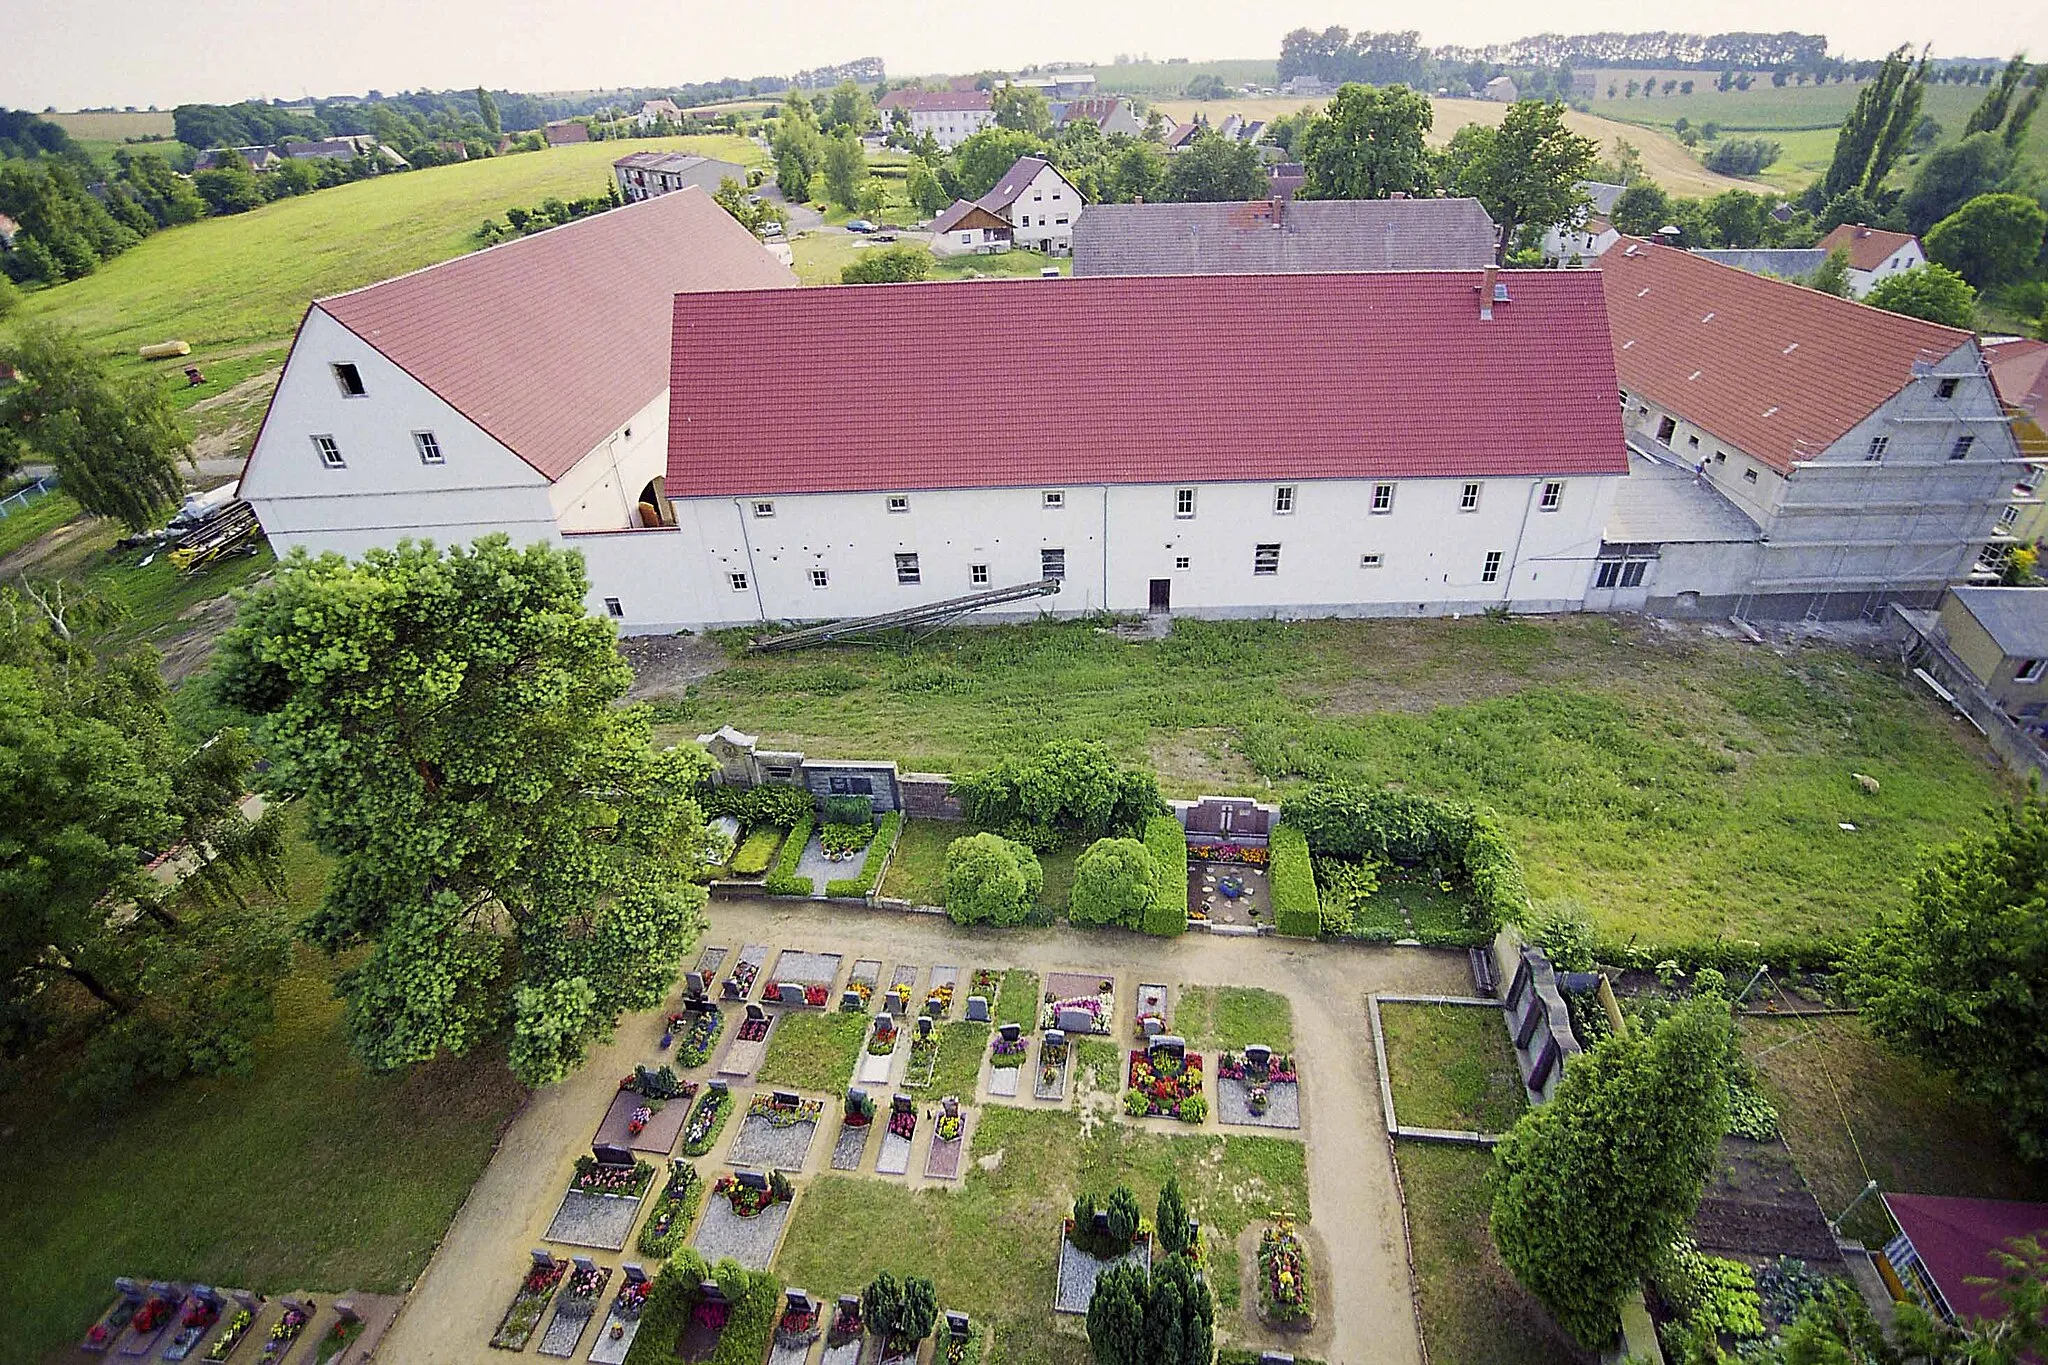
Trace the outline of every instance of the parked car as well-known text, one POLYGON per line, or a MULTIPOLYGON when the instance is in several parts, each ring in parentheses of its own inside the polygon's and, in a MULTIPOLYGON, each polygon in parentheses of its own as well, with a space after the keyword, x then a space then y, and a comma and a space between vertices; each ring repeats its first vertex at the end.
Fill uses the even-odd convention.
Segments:
POLYGON ((757 230, 758 234, 764 238, 781 236, 783 232, 783 225, 778 221, 770 219, 763 222, 757 230))
POLYGON ((872 234, 872 241, 876 243, 895 243, 898 239, 897 234, 893 232, 879 231, 872 234))
POLYGON ((877 232, 879 225, 870 220, 858 218, 849 221, 846 226, 850 232, 865 234, 877 232))

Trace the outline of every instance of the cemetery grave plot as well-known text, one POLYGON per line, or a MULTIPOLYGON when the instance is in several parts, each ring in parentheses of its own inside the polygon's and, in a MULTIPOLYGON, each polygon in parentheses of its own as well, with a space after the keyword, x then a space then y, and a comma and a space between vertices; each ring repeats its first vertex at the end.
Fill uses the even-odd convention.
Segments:
POLYGON ((939 1064, 941 1041, 941 1031, 931 1017, 920 1015, 914 1019, 909 1056, 905 1066, 904 1085, 906 1089, 921 1089, 929 1086, 939 1064))
POLYGON ((1527 1094, 1500 1006, 1492 1001, 1466 1005, 1412 1002, 1378 997, 1373 1012, 1386 1057, 1386 1074, 1399 1127, 1497 1136, 1506 1131, 1527 1107, 1527 1094))
POLYGON ((704 1193, 704 1183, 692 1164, 680 1158, 671 1158, 668 1179, 647 1222, 642 1226, 636 1244, 642 1254, 667 1259, 682 1245, 695 1218, 704 1193))
POLYGON ((270 1329, 261 1358, 265 1363, 280 1360, 291 1352, 292 1345, 303 1333, 317 1311, 317 1305, 309 1300, 303 1301, 287 1296, 281 1300, 283 1312, 270 1329))
POLYGON ((892 1098, 887 1124, 876 1166, 877 1175, 902 1175, 907 1173, 918 1120, 917 1106, 911 1096, 896 1093, 892 1098))
POLYGON ((588 1356, 597 1365, 623 1365, 637 1333, 651 1283, 641 1266, 627 1262, 622 1268, 625 1279, 616 1296, 588 1356))
POLYGON ((717 1005, 707 1000, 686 1000, 681 1010, 672 1012, 665 1019, 664 1048, 672 1041, 675 1047, 675 1065, 684 1069, 691 1069, 706 1064, 710 1059, 724 1025, 723 1013, 717 1005))
POLYGON ((225 1311, 228 1319, 204 1357, 207 1361, 221 1361, 229 1358, 252 1328, 263 1305, 263 1297, 243 1289, 230 1292, 232 1302, 225 1311))
POLYGON ((722 998, 729 1001, 743 1001, 748 998, 762 967, 767 960, 770 949, 767 945, 747 944, 741 948, 739 958, 721 985, 722 998))
POLYGON ((1136 990, 1134 1004, 1135 1008, 1134 1035, 1143 1039, 1170 1032, 1170 996, 1168 987, 1164 984, 1140 983, 1136 990))
POLYGON ((707 946, 703 950, 695 967, 685 975, 684 996, 686 1000, 697 1000, 706 999, 712 994, 719 970, 730 955, 729 949, 723 946, 707 946))
POLYGON ((699 1087, 697 1082, 679 1080, 669 1067, 653 1068, 639 1066, 634 1074, 625 1078, 592 1139, 593 1146, 604 1144, 664 1155, 673 1148, 699 1087))
POLYGON ((933 1139, 927 1154, 925 1176, 929 1179, 955 1180, 960 1174, 968 1141, 969 1114, 962 1107, 957 1097, 948 1094, 941 1102, 941 1110, 935 1122, 933 1139))
POLYGON ((1069 1041, 1063 1030, 1052 1029, 1046 1031, 1041 1040, 1035 1074, 1033 1094, 1036 1099, 1043 1101, 1060 1101, 1065 1099, 1071 1058, 1069 1041))
POLYGON ((1272 923, 1270 888, 1266 864, 1267 849, 1263 845, 1199 844, 1189 846, 1189 914, 1191 919, 1227 926, 1248 926, 1272 923))
POLYGON ((757 1002, 749 1002, 745 1007, 738 1027, 718 1067, 718 1075, 730 1078, 744 1078, 752 1075, 765 1056, 769 1035, 776 1020, 757 1002))
POLYGON ((543 1249, 531 1251, 532 1262, 490 1342, 493 1348, 518 1351, 524 1349, 567 1271, 569 1265, 543 1249))
POLYGON ((1058 1029, 1068 1034, 1108 1034, 1112 1031, 1115 1014, 1114 978, 1103 975, 1063 972, 1047 974, 1039 1024, 1041 1029, 1058 1029))
POLYGON ((718 1180, 692 1244, 710 1265, 729 1255, 750 1270, 767 1270, 790 1214, 794 1191, 781 1173, 739 1170, 718 1180))
POLYGON ((894 1055, 898 1047, 900 1032, 894 1015, 884 1011, 874 1016, 868 1038, 857 1066, 856 1075, 860 1083, 877 1085, 886 1083, 894 1063, 894 1055))
POLYGON ((1177 1032, 1199 1044, 1219 1050, 1240 1050, 1254 1044, 1265 1044, 1283 1053, 1293 1050, 1292 1006, 1285 994, 1253 987, 1188 985, 1180 990, 1176 1008, 1177 1032))
POLYGON ((176 1323, 162 1351, 161 1359, 172 1362, 182 1361, 190 1357, 201 1341, 219 1320, 227 1301, 219 1292, 208 1286, 193 1285, 178 1312, 176 1323))
POLYGON ((764 1001, 790 1007, 827 1008, 832 1002, 832 988, 836 982, 842 957, 838 954, 786 949, 778 956, 775 972, 763 994, 764 1001))
POLYGON ((1204 1092, 1204 1059, 1200 1053, 1188 1051, 1184 1039, 1174 1035, 1162 1034, 1153 1036, 1144 1048, 1130 1051, 1123 1102, 1125 1113, 1132 1117, 1172 1117, 1191 1124, 1200 1124, 1207 1118, 1208 1102, 1204 1092))
POLYGON ((1314 1324, 1313 1284, 1307 1247, 1295 1230, 1293 1218, 1281 1212, 1272 1224, 1261 1231, 1257 1257, 1258 1298, 1260 1317, 1270 1325, 1303 1331, 1314 1324))
MULTIPOLYGON (((1074 1220, 1070 1217, 1065 1220, 1060 1244, 1055 1287, 1054 1312, 1085 1316, 1098 1277, 1112 1267, 1128 1261, 1149 1271, 1151 1264, 1151 1243, 1149 1234, 1141 1233, 1124 1251, 1104 1257, 1076 1244, 1074 1220)), ((1107 1234, 1102 1227, 1107 1215, 1097 1209, 1094 1221, 1094 1237, 1106 1240, 1107 1234)))
POLYGON ((782 1312, 774 1333, 767 1365, 802 1365, 820 1334, 821 1317, 819 1304, 800 1287, 785 1290, 782 1312))
POLYGON ((994 1023, 1017 1023, 1028 1033, 1037 1027, 1041 1000, 1038 974, 1029 970, 1011 969, 1002 973, 1000 993, 995 1002, 994 1023))
POLYGON ((538 1354, 563 1358, 573 1356, 594 1314, 612 1274, 611 1268, 598 1266, 589 1257, 572 1257, 571 1269, 556 1297, 554 1313, 537 1348, 538 1354))
POLYGON ((862 1047, 868 1020, 856 1013, 799 1011, 786 1013, 776 1022, 766 1055, 756 1074, 757 1083, 791 1089, 841 1094, 852 1080, 858 1058, 865 1055, 862 1047))
POLYGON ((80 1343, 80 1350, 93 1353, 104 1352, 123 1335, 144 1302, 143 1286, 131 1278, 123 1277, 116 1280, 116 1299, 89 1329, 80 1343))
POLYGON ((823 1110, 823 1101, 805 1100, 789 1090, 754 1096, 728 1156, 734 1165, 771 1167, 779 1170, 802 1171, 823 1110))
POLYGON ((865 1342, 865 1332, 860 1313, 860 1300, 856 1295, 842 1295, 835 1306, 831 1326, 827 1331, 821 1365, 859 1365, 865 1342))
POLYGON ((693 1108, 681 1135, 681 1150, 685 1155, 698 1156, 706 1154, 715 1143, 733 1107, 732 1097, 726 1082, 714 1080, 709 1083, 693 1108))
POLYGON ((1292 1130, 1300 1128, 1299 1078, 1293 1058, 1262 1044, 1252 1044, 1241 1053, 1226 1051, 1219 1056, 1216 1096, 1218 1117, 1222 1123, 1292 1130))
POLYGON ((863 1089, 851 1088, 846 1093, 839 1132, 836 1138, 830 1164, 833 1170, 854 1171, 859 1169, 873 1125, 876 1108, 875 1099, 863 1089))
POLYGON ((987 1090, 991 1097, 1013 1098, 1018 1094, 1021 1074, 1029 1060, 1030 1042, 1023 1035, 1022 1027, 1013 1021, 998 1026, 991 1048, 987 1090))
POLYGON ((615 1251, 624 1247, 638 1216, 641 1199, 652 1179, 652 1167, 634 1158, 628 1149, 600 1145, 589 1155, 578 1157, 575 1175, 544 1237, 551 1242, 615 1251))
POLYGON ((121 1334, 114 1352, 117 1356, 145 1356, 154 1351, 158 1342, 169 1333, 187 1297, 185 1286, 156 1280, 150 1284, 127 1323, 125 1332, 121 1334))
POLYGON ((938 1020, 950 1018, 959 979, 958 967, 941 964, 933 967, 920 1014, 938 1020))
POLYGON ((848 1013, 866 1014, 873 1005, 875 993, 879 988, 882 963, 874 959, 860 959, 855 962, 849 974, 847 985, 841 994, 840 1009, 848 1013))
POLYGON ((909 1013, 911 1000, 920 969, 912 965, 898 965, 894 970, 885 996, 883 1008, 891 1014, 901 1018, 909 1013))

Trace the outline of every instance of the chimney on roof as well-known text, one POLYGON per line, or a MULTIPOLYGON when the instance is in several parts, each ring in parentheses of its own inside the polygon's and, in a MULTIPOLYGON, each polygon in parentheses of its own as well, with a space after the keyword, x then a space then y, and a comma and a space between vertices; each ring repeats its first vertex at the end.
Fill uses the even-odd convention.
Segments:
POLYGON ((1407 192, 1399 191, 1392 191, 1388 197, 1392 200, 1404 200, 1410 197, 1407 192))
POLYGON ((1143 205, 1145 202, 1141 194, 1137 196, 1134 196, 1133 203, 1137 205, 1143 205))
POLYGON ((1479 301, 1479 320, 1486 321, 1492 319, 1498 279, 1498 266, 1489 263, 1483 270, 1479 301))
POLYGON ((1281 221, 1284 210, 1285 200, 1282 196, 1275 194, 1270 199, 1270 212, 1272 224, 1277 230, 1281 225, 1281 221))

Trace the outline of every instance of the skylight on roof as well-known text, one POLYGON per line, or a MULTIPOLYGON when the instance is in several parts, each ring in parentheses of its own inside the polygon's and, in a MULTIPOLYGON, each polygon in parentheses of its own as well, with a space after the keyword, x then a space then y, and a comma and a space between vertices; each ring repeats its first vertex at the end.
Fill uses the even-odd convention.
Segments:
POLYGON ((1636 343, 1635 339, 1631 339, 1624 343, 1621 349, 1626 350, 1632 348, 1636 343))
POLYGON ((1795 341, 1787 345, 1780 354, 1788 355, 1798 349, 1799 343, 1795 341))
POLYGON ((1701 377, 1703 371, 1696 368, 1688 377, 1689 380, 1696 380, 1701 377))
POLYGON ((1716 315, 1715 311, 1710 311, 1701 318, 1702 323, 1707 323, 1712 321, 1716 315))
POLYGON ((1773 405, 1763 411, 1762 417, 1767 418, 1774 416, 1780 411, 1779 405, 1773 405))

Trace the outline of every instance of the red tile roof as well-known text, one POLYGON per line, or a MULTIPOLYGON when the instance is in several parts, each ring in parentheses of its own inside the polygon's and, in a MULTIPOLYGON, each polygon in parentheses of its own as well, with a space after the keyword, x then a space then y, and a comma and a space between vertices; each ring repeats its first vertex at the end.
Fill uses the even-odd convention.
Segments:
POLYGON ((1640 393, 1778 470, 1789 473, 1795 461, 1814 459, 1910 381, 1914 361, 1937 362, 1971 341, 1970 333, 1903 316, 1714 262, 1675 248, 1624 238, 1599 258, 1616 368, 1622 387, 1640 393))
POLYGON ((888 92, 876 102, 876 108, 885 114, 900 107, 908 111, 915 103, 918 97, 925 92, 915 87, 899 87, 888 92))
POLYGON ((1992 1255, 2014 1237, 2036 1237, 2048 1242, 2048 1204, 1887 1192, 1882 1198, 1950 1307, 1958 1316, 2001 1317, 2003 1303, 1990 1292, 1993 1286, 1971 1284, 1968 1277, 1988 1277, 2003 1281, 2006 1270, 1992 1255))
POLYGON ((687 295, 675 300, 668 491, 672 497, 1082 483, 1625 473, 1627 467, 1598 280, 1587 272, 1534 271, 1503 274, 1513 300, 1479 319, 1481 271, 1362 274, 1035 279, 687 295), (1144 337, 1177 361, 1163 378, 1149 348, 1072 344, 1076 336, 1144 337), (892 337, 891 364, 878 371, 861 361, 873 336, 892 337), (776 337, 774 364, 731 342, 736 335, 776 337), (989 319, 1002 319, 1002 345, 987 344, 989 319), (778 412, 772 433, 760 429, 760 412, 778 412))
POLYGON ((1986 354, 1993 380, 2002 400, 2007 404, 2025 411, 2036 423, 2048 423, 2048 341, 2018 340, 1987 346, 1986 354))
POLYGON ((1831 252, 1838 248, 1847 249, 1851 268, 1860 271, 1874 271, 1904 247, 1918 242, 1912 234, 1867 227, 1863 225, 1841 224, 1817 242, 1818 249, 1831 252))
POLYGON ((1067 103, 1064 112, 1064 119, 1069 122, 1082 119, 1091 120, 1100 123, 1112 117, 1124 102, 1121 97, 1104 95, 1077 98, 1067 103))
POLYGON ((907 106, 914 112, 987 111, 992 109, 992 97, 988 91, 971 90, 965 91, 922 92, 907 106))
POLYGON ((793 288, 797 278, 701 190, 687 189, 613 210, 313 304, 371 345, 550 479, 557 479, 662 390, 667 380, 671 298, 682 291, 793 288))

